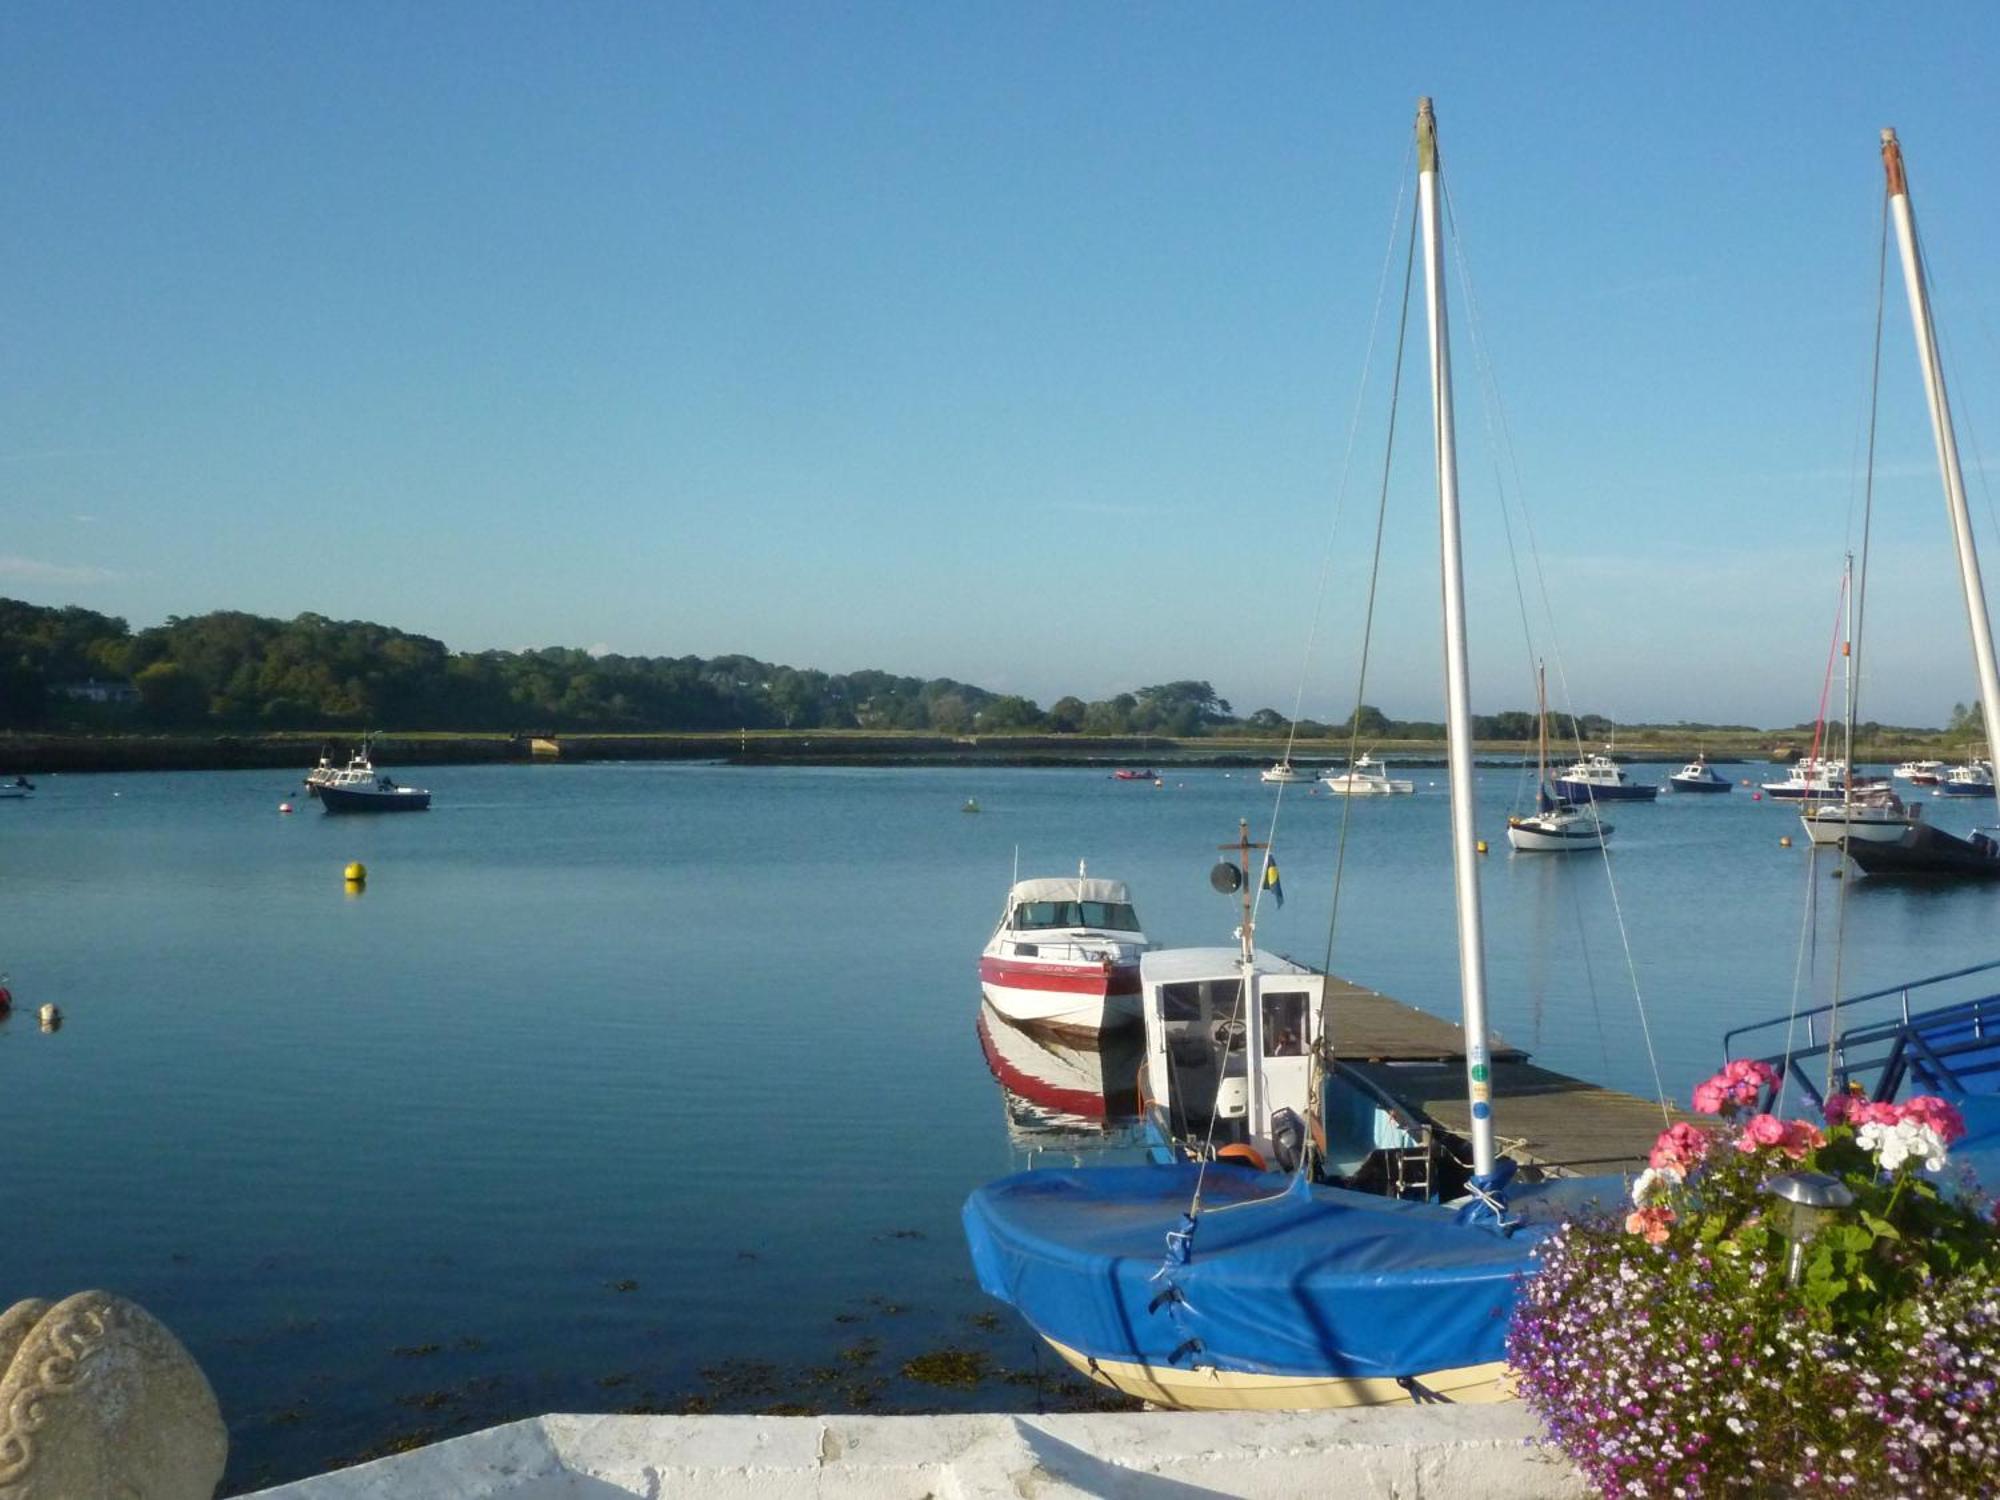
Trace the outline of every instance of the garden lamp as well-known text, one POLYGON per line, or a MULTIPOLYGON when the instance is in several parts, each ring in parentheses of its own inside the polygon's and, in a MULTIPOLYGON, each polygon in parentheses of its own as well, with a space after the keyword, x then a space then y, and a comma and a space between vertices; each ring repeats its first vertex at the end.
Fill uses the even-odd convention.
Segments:
POLYGON ((1780 1175, 1765 1183, 1765 1189, 1791 1205, 1788 1233, 1790 1249, 1787 1265, 1787 1285, 1796 1285, 1801 1279, 1806 1247, 1838 1212, 1852 1206, 1854 1194, 1836 1177, 1820 1172, 1805 1171, 1780 1175))

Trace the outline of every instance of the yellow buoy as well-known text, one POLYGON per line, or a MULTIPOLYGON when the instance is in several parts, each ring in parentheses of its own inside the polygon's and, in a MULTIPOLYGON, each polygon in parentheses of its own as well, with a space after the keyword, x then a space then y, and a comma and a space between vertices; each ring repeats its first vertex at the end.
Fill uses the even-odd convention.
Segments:
POLYGON ((1791 836, 1781 836, 1779 841, 1781 848, 1788 848, 1792 847, 1792 841, 1791 836))
POLYGON ((1484 839, 1476 841, 1476 852, 1480 854, 1486 854, 1488 851, 1488 844, 1484 839))
POLYGON ((358 861, 348 863, 345 869, 345 880, 353 885, 366 882, 368 872, 364 864, 358 861))

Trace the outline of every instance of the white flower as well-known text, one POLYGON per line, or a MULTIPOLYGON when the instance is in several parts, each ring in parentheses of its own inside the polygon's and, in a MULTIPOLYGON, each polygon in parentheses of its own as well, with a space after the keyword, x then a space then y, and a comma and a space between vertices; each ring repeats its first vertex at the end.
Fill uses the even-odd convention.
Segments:
POLYGON ((1857 1141, 1863 1148, 1875 1154, 1881 1167, 1893 1172, 1907 1160, 1920 1160, 1927 1169, 1935 1172, 1943 1169, 1946 1161, 1946 1148, 1942 1140, 1932 1128, 1912 1120, 1905 1120, 1892 1126, 1871 1122, 1863 1125, 1857 1133, 1857 1141))
POLYGON ((1631 1196, 1634 1205, 1641 1208, 1666 1199, 1669 1187, 1682 1181, 1682 1175, 1676 1168, 1657 1169, 1649 1167, 1640 1173, 1632 1185, 1631 1196))

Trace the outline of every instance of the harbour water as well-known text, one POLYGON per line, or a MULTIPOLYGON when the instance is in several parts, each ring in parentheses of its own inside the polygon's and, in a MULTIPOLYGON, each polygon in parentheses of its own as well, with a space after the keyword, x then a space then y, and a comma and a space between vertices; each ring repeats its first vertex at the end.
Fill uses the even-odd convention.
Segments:
MULTIPOLYGON (((0 958, 18 1002, 0 1029, 0 1302, 100 1286, 134 1296, 176 1330, 211 1377, 232 1430, 231 1492, 525 1413, 549 1410, 1004 1409, 1071 1400, 1025 1330, 973 1286, 956 1221, 966 1191, 1025 1160, 977 1041, 976 959, 1012 874, 1091 873, 1127 881, 1156 942, 1226 943, 1237 913, 1205 877, 1242 817, 1265 838, 1278 793, 1244 772, 1169 771, 1161 788, 1083 770, 878 770, 610 764, 393 769, 438 794, 431 813, 392 819, 326 817, 281 773, 47 777, 33 801, 0 805, 0 958), (47 1035, 33 1015, 48 1000, 67 1018, 47 1035), (341 870, 358 858, 371 878, 351 895, 341 870)), ((1598 858, 1509 855, 1502 828, 1521 776, 1485 768, 1480 822, 1494 1026, 1544 1065, 1646 1096, 1655 1084, 1630 975, 1643 993, 1660 1080, 1678 1098, 1715 1065, 1726 1027, 1828 993, 1835 921, 1844 923, 1843 987, 1851 992, 1990 958, 1995 891, 1831 880, 1833 857, 1810 858, 1794 810, 1734 794, 1611 808, 1614 887, 1598 858)), ((1442 772, 1417 769, 1419 796, 1347 802, 1287 789, 1276 839, 1287 902, 1261 912, 1263 945, 1324 962, 1338 833, 1349 828, 1332 968, 1420 1007, 1452 1015, 1457 983, 1442 772)), ((1926 816, 1960 831, 1993 811, 1926 799, 1926 816)))

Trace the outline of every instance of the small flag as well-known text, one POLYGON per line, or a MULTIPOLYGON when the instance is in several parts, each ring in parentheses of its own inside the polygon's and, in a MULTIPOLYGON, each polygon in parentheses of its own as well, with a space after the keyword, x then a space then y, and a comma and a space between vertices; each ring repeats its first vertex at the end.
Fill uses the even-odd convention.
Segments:
POLYGON ((1279 870, 1274 859, 1267 855, 1264 864, 1263 887, 1270 892, 1277 905, 1282 908, 1284 899, 1279 870))

